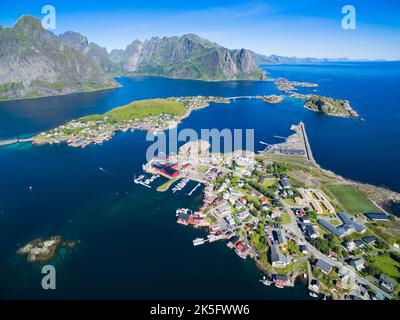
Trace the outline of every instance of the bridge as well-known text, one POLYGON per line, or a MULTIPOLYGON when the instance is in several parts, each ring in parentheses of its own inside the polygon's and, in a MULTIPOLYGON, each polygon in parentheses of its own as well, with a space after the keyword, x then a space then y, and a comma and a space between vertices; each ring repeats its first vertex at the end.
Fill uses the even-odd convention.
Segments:
POLYGON ((250 99, 248 100, 254 99, 258 99, 258 96, 235 96, 233 97, 227 97, 225 98, 231 100, 235 101, 237 99, 250 99))
POLYGON ((29 142, 33 141, 33 138, 27 138, 23 139, 15 138, 16 139, 0 140, 0 147, 3 146, 19 143, 29 142))

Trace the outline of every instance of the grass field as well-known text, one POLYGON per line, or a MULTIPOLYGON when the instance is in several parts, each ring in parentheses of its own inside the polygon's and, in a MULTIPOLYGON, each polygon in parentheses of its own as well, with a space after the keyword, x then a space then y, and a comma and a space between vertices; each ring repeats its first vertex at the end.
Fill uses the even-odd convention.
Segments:
POLYGON ((157 188, 157 191, 160 192, 164 192, 168 190, 170 186, 178 180, 180 179, 180 177, 176 177, 174 178, 173 178, 169 180, 168 180, 157 188))
POLYGON ((182 102, 177 102, 171 99, 150 99, 146 100, 134 101, 126 105, 115 108, 109 111, 102 115, 91 115, 78 119, 82 122, 86 122, 92 120, 99 120, 104 118, 104 116, 108 116, 110 121, 124 121, 145 118, 151 116, 158 116, 161 114, 169 114, 178 116, 182 116, 187 110, 185 106, 182 102))
POLYGON ((364 196, 360 192, 350 185, 334 184, 324 185, 323 190, 329 195, 336 199, 337 201, 343 209, 345 211, 350 214, 353 214, 367 212, 379 212, 379 210, 364 196))
POLYGON ((287 214, 282 214, 280 217, 281 221, 280 219, 280 223, 285 224, 287 224, 291 222, 291 219, 289 215, 287 214))
POLYGON ((269 187, 277 183, 277 179, 276 178, 272 178, 270 179, 266 179, 262 184, 263 187, 269 187))
POLYGON ((396 279, 400 279, 400 263, 396 261, 389 256, 389 254, 385 254, 383 255, 379 255, 372 257, 371 256, 372 264, 373 264, 375 268, 379 269, 382 273, 396 279))

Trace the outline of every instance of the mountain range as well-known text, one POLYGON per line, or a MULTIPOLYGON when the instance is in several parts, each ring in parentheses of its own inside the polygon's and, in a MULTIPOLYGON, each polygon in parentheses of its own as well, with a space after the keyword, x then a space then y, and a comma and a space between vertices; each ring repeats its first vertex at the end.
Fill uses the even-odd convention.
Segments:
POLYGON ((16 23, 13 28, 6 28, 0 27, 0 100, 29 98, 98 90, 117 87, 118 83, 110 76, 105 73, 99 65, 90 58, 72 47, 64 45, 62 41, 55 35, 43 29, 40 21, 30 16, 22 16, 16 23))
POLYGON ((105 48, 88 41, 86 37, 76 32, 69 31, 57 36, 42 28, 41 22, 34 17, 25 15, 20 18, 12 28, 4 28, 0 26, 0 100, 20 99, 99 90, 117 87, 118 83, 112 77, 119 75, 151 75, 190 79, 209 80, 263 79, 264 73, 259 67, 250 51, 245 49, 231 50, 193 34, 188 34, 178 37, 155 37, 143 42, 136 40, 129 44, 125 50, 113 50, 109 54, 105 48))
POLYGON ((269 55, 269 56, 256 53, 251 51, 251 53, 255 60, 258 65, 266 65, 289 64, 300 64, 315 63, 338 62, 345 62, 350 60, 344 57, 342 58, 316 58, 308 57, 304 58, 296 57, 292 57, 273 55, 269 55))
POLYGON ((58 36, 42 28, 41 22, 34 17, 25 15, 20 18, 11 29, 0 26, 0 100, 18 99, 101 90, 120 86, 112 77, 119 76, 147 75, 189 79, 217 81, 226 80, 263 80, 266 76, 260 65, 326 62, 335 61, 344 61, 348 59, 326 59, 286 57, 274 55, 266 56, 244 49, 231 50, 193 34, 169 37, 155 37, 144 41, 134 40, 124 49, 113 50, 109 53, 106 48, 89 41, 85 36, 73 31, 68 31, 58 36))
POLYGON ((78 33, 69 31, 60 35, 59 39, 65 44, 78 50, 92 59, 97 63, 107 72, 113 72, 131 75, 139 74, 171 77, 178 78, 204 80, 222 80, 253 79, 258 80, 263 78, 263 74, 250 51, 245 49, 235 50, 230 50, 193 34, 188 34, 178 37, 154 37, 143 42, 136 40, 127 46, 125 50, 112 50, 109 55, 106 49, 92 43, 88 43, 87 39, 78 33))

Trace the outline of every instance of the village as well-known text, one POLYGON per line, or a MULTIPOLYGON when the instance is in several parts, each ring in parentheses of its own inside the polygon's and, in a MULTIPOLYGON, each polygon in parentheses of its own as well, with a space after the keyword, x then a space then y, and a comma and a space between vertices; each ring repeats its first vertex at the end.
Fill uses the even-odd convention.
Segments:
POLYGON ((69 147, 79 147, 84 148, 90 145, 101 144, 106 141, 111 140, 117 132, 124 132, 137 130, 148 131, 156 135, 167 129, 176 127, 180 121, 190 115, 192 111, 203 108, 208 106, 210 102, 219 103, 229 103, 230 100, 222 97, 206 96, 190 96, 188 97, 176 97, 165 99, 153 99, 136 101, 128 105, 116 108, 102 115, 92 115, 73 120, 65 124, 51 130, 41 133, 30 139, 34 145, 66 143, 69 147), (169 110, 171 106, 180 108, 174 112, 169 110), (132 113, 132 106, 136 107, 132 113), (137 107, 143 107, 141 110, 137 107))
POLYGON ((144 171, 153 175, 161 175, 169 180, 156 190, 165 191, 176 182, 179 191, 184 187, 188 180, 196 181, 204 186, 203 206, 194 210, 179 207, 176 212, 177 223, 203 229, 207 235, 193 240, 193 246, 205 245, 220 240, 224 241, 242 259, 253 259, 266 276, 259 280, 263 285, 274 285, 279 288, 292 287, 297 278, 306 283, 312 297, 328 297, 334 299, 393 299, 398 293, 398 283, 374 267, 373 255, 386 253, 388 244, 396 255, 398 248, 397 243, 389 244, 368 229, 369 224, 379 221, 388 221, 393 218, 376 208, 375 212, 361 212, 356 214, 344 212, 337 201, 319 186, 305 185, 295 178, 294 171, 295 166, 286 160, 288 156, 302 157, 307 161, 306 143, 298 143, 305 137, 298 137, 303 133, 297 125, 294 136, 288 137, 288 144, 296 149, 303 148, 303 152, 288 155, 286 146, 278 156, 279 148, 266 147, 266 152, 256 154, 242 150, 230 153, 218 154, 209 153, 209 143, 205 141, 188 142, 180 148, 178 154, 164 155, 154 158, 144 165, 144 171), (276 158, 283 157, 284 161, 267 159, 271 156, 276 158))

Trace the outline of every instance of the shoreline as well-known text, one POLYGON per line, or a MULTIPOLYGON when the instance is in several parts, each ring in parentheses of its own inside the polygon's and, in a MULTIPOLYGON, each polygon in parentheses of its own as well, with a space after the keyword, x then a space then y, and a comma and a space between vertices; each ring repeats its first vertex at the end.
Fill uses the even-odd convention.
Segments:
MULTIPOLYGON (((270 163, 288 163, 291 167, 296 161, 292 162, 287 160, 290 156, 277 154, 268 154, 268 152, 263 152, 252 155, 244 150, 239 150, 231 154, 221 154, 223 159, 221 163, 217 165, 212 162, 213 153, 200 154, 196 161, 203 164, 207 163, 207 158, 211 156, 209 168, 204 175, 206 179, 203 183, 205 187, 203 191, 204 195, 202 205, 193 212, 188 214, 188 209, 183 208, 176 211, 177 219, 177 223, 187 226, 188 225, 197 228, 208 227, 204 231, 208 234, 206 239, 200 238, 196 238, 193 242, 194 246, 201 245, 207 242, 211 242, 219 240, 226 240, 229 248, 234 249, 235 253, 242 258, 245 259, 249 256, 254 262, 257 268, 272 279, 269 283, 275 283, 278 287, 285 286, 292 287, 298 277, 308 273, 303 271, 304 263, 312 262, 314 273, 306 278, 313 277, 321 279, 316 273, 315 261, 324 260, 338 270, 349 270, 349 265, 344 258, 337 261, 322 253, 314 247, 315 243, 308 236, 303 237, 301 229, 297 226, 298 214, 298 209, 295 210, 296 206, 286 204, 284 186, 277 191, 278 198, 283 205, 281 210, 281 205, 272 208, 280 210, 289 214, 289 221, 278 223, 279 230, 285 231, 283 238, 287 237, 286 243, 292 242, 290 234, 294 235, 301 241, 294 244, 300 245, 304 241, 309 248, 309 253, 296 254, 290 253, 292 263, 281 265, 274 265, 274 261, 270 262, 268 253, 275 245, 275 241, 268 240, 267 250, 260 249, 259 244, 260 238, 253 239, 252 234, 258 230, 260 225, 264 228, 267 236, 267 224, 265 224, 268 220, 268 234, 277 227, 271 224, 271 220, 260 219, 260 213, 253 212, 254 210, 247 206, 248 201, 242 200, 247 198, 237 186, 230 177, 233 172, 225 167, 226 163, 230 163, 229 159, 236 159, 242 157, 244 162, 248 165, 252 163, 256 164, 258 160, 264 161, 266 160, 270 163), (240 201, 243 212, 251 210, 243 215, 249 219, 244 218, 239 222, 236 211, 232 209, 235 205, 239 206, 240 201), (212 168, 216 168, 216 172, 225 182, 219 182, 215 175, 211 180, 207 178, 210 173, 212 168), (245 160, 246 157, 252 158, 253 156, 255 161, 245 160), (273 280, 278 279, 278 274, 280 280, 273 280)), ((316 163, 311 161, 305 151, 302 156, 294 156, 303 159, 303 165, 308 167, 310 177, 314 177, 314 173, 319 172, 327 178, 321 180, 321 185, 315 184, 306 188, 317 188, 312 192, 319 192, 318 199, 324 202, 324 207, 335 212, 328 211, 330 215, 339 213, 343 208, 338 209, 337 205, 343 206, 342 199, 332 198, 330 193, 327 199, 322 186, 335 184, 352 186, 357 190, 378 209, 383 209, 372 200, 370 196, 363 193, 353 181, 344 178, 322 168, 316 163), (334 207, 328 202, 333 200, 334 207)), ((370 280, 363 276, 353 271, 345 271, 352 272, 352 276, 361 283, 367 283, 375 294, 382 294, 387 297, 394 298, 391 294, 384 293, 381 287, 377 287, 378 282, 370 280)), ((296 126, 292 125, 292 128, 296 133, 290 136, 285 140, 293 144, 294 135, 301 135, 304 142, 303 149, 311 148, 306 142, 305 128, 300 124, 296 126)), ((183 163, 187 163, 190 157, 186 159, 183 154, 181 149, 190 150, 195 144, 191 146, 184 145, 180 149, 176 159, 180 158, 176 165, 176 170, 184 170, 179 168, 183 163)), ((189 169, 184 175, 180 175, 170 180, 174 182, 182 178, 192 179, 193 174, 199 171, 194 161, 189 169)), ((336 294, 332 289, 331 285, 326 285, 324 282, 318 292, 330 295, 335 299, 343 299, 342 295, 336 296, 336 294)), ((255 188, 251 183, 253 175, 253 166, 252 172, 250 177, 245 177, 241 175, 237 176, 240 183, 250 184, 251 188, 255 188)), ((151 166, 152 160, 145 166, 145 172, 152 174, 159 173, 151 166)), ((287 174, 289 178, 294 178, 295 169, 291 168, 289 172, 285 174, 285 179, 287 174)), ((172 160, 168 157, 164 160, 159 159, 154 161, 165 161, 166 165, 172 160)), ((272 197, 263 192, 259 192, 261 197, 272 197)), ((364 217, 362 224, 367 228, 368 222, 364 217)), ((378 187, 372 186, 376 192, 380 191, 378 187)), ((193 152, 198 155, 199 149, 195 149, 193 152)), ((391 214, 397 222, 399 219, 391 214)), ((322 209, 318 214, 323 215, 322 209)), ((313 292, 312 286, 308 288, 313 292)), ((193 144, 193 142, 189 142, 186 144, 193 144)), ((279 180, 282 181, 282 175, 279 180)))

